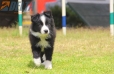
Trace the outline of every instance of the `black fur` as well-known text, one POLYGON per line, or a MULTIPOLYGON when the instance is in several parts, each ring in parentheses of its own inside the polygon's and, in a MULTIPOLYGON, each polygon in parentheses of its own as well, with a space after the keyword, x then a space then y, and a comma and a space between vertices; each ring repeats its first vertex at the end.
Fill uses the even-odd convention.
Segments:
POLYGON ((32 16, 31 17, 32 24, 30 28, 31 29, 35 32, 39 32, 39 34, 42 26, 42 23, 39 17, 42 15, 45 15, 46 17, 46 24, 48 27, 50 31, 49 35, 52 37, 49 38, 45 40, 49 43, 49 45, 52 47, 46 47, 44 50, 44 52, 41 51, 41 47, 37 47, 36 45, 40 40, 40 38, 36 37, 31 34, 31 32, 29 32, 29 37, 32 51, 33 55, 33 58, 37 58, 40 57, 41 58, 41 62, 43 62, 43 61, 42 57, 45 52, 46 60, 52 61, 50 60, 52 60, 52 56, 54 48, 54 43, 56 35, 55 26, 54 22, 53 17, 50 11, 46 11, 41 14, 37 14, 32 16))

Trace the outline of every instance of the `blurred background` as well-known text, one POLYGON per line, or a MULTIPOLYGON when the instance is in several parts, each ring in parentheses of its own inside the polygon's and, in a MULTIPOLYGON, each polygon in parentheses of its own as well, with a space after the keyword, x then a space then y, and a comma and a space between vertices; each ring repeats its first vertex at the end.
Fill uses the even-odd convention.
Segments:
MULTIPOLYGON (((109 0, 66 0, 66 21, 67 27, 109 27, 109 0)), ((62 29, 62 15, 61 0, 57 0, 54 2, 50 2, 46 3, 46 10, 51 10, 54 17, 56 28, 60 29, 61 27, 62 29)), ((1 28, 6 27, 16 27, 17 25, 17 14, 12 13, 10 14, 9 15, 3 12, 1 8, 0 13, 0 23, 1 21, 0 26, 1 28)), ((31 9, 29 5, 31 4, 28 5, 29 6, 24 6, 23 9, 23 26, 30 26, 31 23, 30 18, 31 12, 30 14, 30 9, 31 9)), ((2 8, 2 2, 3 0, 0 1, 0 5, 2 8)), ((31 3, 31 0, 27 0, 28 1, 31 3)), ((24 1, 26 1, 24 0, 22 0, 24 1)))
MULTIPOLYGON (((54 2, 50 2, 46 3, 46 10, 51 10, 54 18, 55 23, 57 30, 57 34, 54 47, 53 62, 53 68, 52 70, 48 70, 44 69, 44 66, 36 67, 33 61, 30 43, 28 37, 29 31, 29 27, 31 24, 31 15, 33 15, 33 13, 31 5, 31 0, 23 0, 22 9, 23 12, 22 19, 23 20, 21 29, 23 25, 23 31, 22 35, 19 35, 19 32, 18 27, 20 27, 19 23, 18 22, 18 0, 0 0, 0 74, 114 74, 114 23, 113 16, 114 12, 111 13, 112 17, 111 24, 111 26, 109 22, 110 11, 109 5, 109 1, 112 1, 112 10, 114 5, 114 0, 66 0, 66 26, 67 28, 66 35, 63 35, 62 30, 62 0, 57 0, 54 2), (112 37, 110 34, 110 25, 111 27, 112 25, 112 37)), ((40 0, 41 2, 45 0, 40 0)), ((35 0, 33 1, 37 1, 39 0, 35 0)), ((48 1, 50 0, 46 0, 44 1, 48 1)))

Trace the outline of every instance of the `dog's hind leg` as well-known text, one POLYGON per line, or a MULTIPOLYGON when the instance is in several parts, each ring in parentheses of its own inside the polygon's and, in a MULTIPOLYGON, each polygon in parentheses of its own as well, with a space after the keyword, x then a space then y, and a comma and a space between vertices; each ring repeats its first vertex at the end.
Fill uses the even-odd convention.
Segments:
POLYGON ((42 65, 45 66, 46 57, 45 54, 43 54, 42 59, 43 60, 42 65))
POLYGON ((41 52, 41 62, 42 64, 45 60, 45 58, 44 60, 45 56, 44 52, 41 52))

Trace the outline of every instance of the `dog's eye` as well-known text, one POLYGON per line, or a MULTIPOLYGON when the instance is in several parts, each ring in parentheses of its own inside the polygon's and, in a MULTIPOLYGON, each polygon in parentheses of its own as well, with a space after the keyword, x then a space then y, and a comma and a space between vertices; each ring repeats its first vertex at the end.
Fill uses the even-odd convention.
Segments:
POLYGON ((38 24, 39 26, 42 25, 44 24, 40 21, 38 21, 38 24))
POLYGON ((46 25, 50 25, 51 24, 50 21, 46 21, 46 25))

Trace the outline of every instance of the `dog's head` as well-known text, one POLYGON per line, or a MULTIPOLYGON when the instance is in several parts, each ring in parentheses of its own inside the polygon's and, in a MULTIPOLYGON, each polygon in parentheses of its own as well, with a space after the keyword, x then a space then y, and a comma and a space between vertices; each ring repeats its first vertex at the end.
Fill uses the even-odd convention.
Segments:
POLYGON ((38 32, 42 34, 49 34, 50 32, 51 27, 52 28, 54 24, 53 25, 54 20, 53 22, 53 17, 51 11, 46 11, 40 14, 36 14, 31 16, 32 26, 32 30, 36 32, 38 32))

